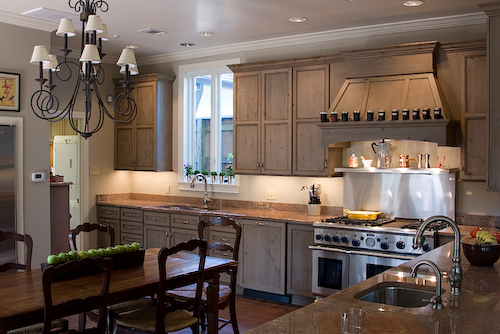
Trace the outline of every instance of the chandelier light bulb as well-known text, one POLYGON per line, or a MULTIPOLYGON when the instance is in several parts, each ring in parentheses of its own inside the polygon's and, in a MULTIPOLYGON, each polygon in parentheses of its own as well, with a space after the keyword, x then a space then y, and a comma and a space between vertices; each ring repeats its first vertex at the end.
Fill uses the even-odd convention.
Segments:
POLYGON ((32 55, 30 62, 32 64, 37 64, 41 62, 45 64, 49 64, 51 61, 45 45, 38 45, 34 47, 32 55))
POLYGON ((89 32, 96 31, 96 33, 103 33, 104 31, 104 27, 101 20, 99 16, 94 14, 95 15, 89 15, 87 23, 85 27, 85 32, 89 32))
POLYGON ((129 68, 137 68, 137 61, 136 61, 134 49, 128 48, 124 48, 116 64, 116 65, 121 67, 129 64, 129 68))

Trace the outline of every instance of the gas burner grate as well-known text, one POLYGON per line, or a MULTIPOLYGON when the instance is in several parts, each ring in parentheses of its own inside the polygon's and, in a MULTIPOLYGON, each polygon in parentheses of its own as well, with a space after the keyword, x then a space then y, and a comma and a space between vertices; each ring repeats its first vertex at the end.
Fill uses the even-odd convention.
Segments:
MULTIPOLYGON (((434 221, 426 226, 425 230, 430 231, 439 231, 448 227, 447 223, 443 221, 434 221)), ((422 222, 423 221, 415 221, 401 227, 401 228, 406 229, 415 229, 415 230, 419 227, 422 222)))
POLYGON ((333 218, 328 218, 324 220, 324 221, 328 223, 332 223, 342 225, 366 226, 380 226, 388 223, 394 221, 394 219, 386 218, 381 218, 373 220, 362 220, 352 219, 345 217, 337 217, 333 218))

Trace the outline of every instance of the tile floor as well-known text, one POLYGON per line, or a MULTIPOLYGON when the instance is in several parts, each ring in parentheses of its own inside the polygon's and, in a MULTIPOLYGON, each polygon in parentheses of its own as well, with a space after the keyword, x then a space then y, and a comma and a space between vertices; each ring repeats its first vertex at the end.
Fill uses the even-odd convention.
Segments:
MULTIPOLYGON (((238 322, 240 333, 243 333, 253 328, 300 308, 300 306, 285 304, 280 304, 267 301, 252 299, 240 296, 236 296, 236 305, 238 322)), ((220 334, 232 334, 233 332, 230 324, 228 325, 219 331, 220 334)), ((77 329, 77 316, 69 317, 70 323, 70 328, 77 329)), ((219 315, 223 318, 229 319, 229 313, 228 309, 220 311, 219 315)), ((192 333, 190 329, 174 332, 178 334, 185 334, 192 333)))

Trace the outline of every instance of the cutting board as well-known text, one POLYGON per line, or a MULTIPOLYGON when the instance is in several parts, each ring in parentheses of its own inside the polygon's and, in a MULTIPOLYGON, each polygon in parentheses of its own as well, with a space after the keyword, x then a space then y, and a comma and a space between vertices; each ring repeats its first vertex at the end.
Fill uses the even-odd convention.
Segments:
MULTIPOLYGON (((422 326, 414 315, 406 313, 392 313, 380 312, 378 313, 366 313, 366 325, 365 334, 424 334, 428 333, 424 327, 422 326)), ((314 315, 315 317, 317 332, 319 334, 341 334, 341 313, 321 312, 316 312, 314 315)))

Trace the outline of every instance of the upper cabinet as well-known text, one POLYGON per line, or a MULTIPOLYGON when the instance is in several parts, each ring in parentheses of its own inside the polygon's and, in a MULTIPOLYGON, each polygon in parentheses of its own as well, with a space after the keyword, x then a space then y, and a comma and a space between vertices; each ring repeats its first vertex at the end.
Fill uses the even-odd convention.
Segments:
MULTIPOLYGON (((131 93, 137 105, 137 115, 133 122, 126 124, 115 123, 115 169, 154 171, 172 171, 172 85, 175 77, 158 74, 149 74, 130 78, 133 89, 131 93)), ((117 97, 122 90, 119 79, 115 79, 117 97)))

